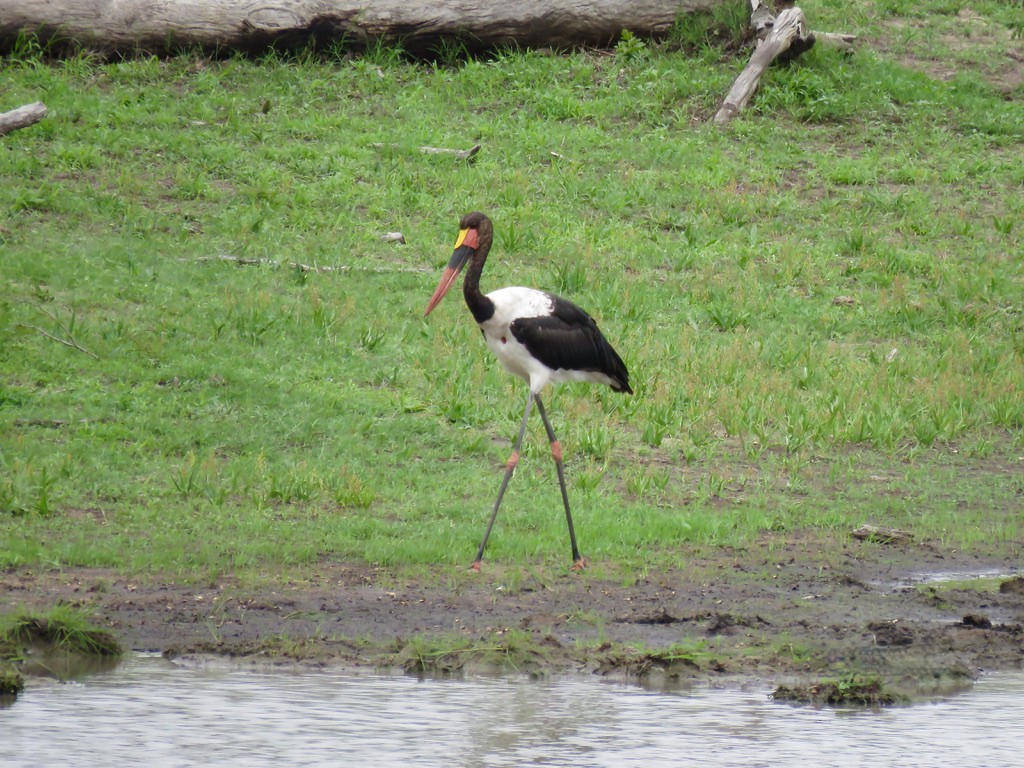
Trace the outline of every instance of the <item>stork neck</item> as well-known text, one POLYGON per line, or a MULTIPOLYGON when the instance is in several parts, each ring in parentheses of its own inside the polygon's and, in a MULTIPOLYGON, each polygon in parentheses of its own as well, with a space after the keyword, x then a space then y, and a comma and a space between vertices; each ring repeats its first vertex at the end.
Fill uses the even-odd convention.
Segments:
POLYGON ((494 314, 495 308, 493 302, 480 291, 479 283, 490 246, 490 238, 481 237, 477 251, 472 257, 467 269, 463 286, 463 290, 466 303, 478 324, 490 319, 494 314))

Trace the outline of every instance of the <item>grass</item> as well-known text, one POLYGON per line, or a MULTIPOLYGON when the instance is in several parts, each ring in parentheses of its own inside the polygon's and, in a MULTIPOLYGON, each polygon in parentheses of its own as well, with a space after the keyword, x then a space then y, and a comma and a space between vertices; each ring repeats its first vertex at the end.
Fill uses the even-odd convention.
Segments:
POLYGON ((118 642, 111 633, 93 625, 88 614, 77 608, 60 603, 41 615, 20 610, 0 615, 0 654, 6 662, 19 657, 21 648, 28 646, 42 646, 53 652, 94 656, 118 656, 123 652, 118 642))
MULTIPOLYGON (((517 52, 418 63, 382 46, 354 59, 314 53, 214 60, 195 55, 104 62, 83 54, 53 61, 29 44, 0 62, 1 110, 42 99, 51 117, 0 140, 0 567, 103 566, 196 579, 313 566, 324 558, 398 565, 465 563, 477 543, 521 409, 521 388, 490 359, 457 296, 424 322, 422 308, 448 255, 459 215, 475 208, 492 213, 498 233, 484 288, 533 284, 566 294, 592 312, 631 368, 634 398, 570 384, 550 396, 585 554, 626 569, 675 563, 680 542, 735 546, 766 532, 814 527, 842 531, 873 521, 958 547, 1017 546, 1022 524, 1020 457, 1024 449, 1024 229, 1019 150, 1024 134, 1020 87, 991 76, 1021 21, 1018 5, 983 0, 970 6, 987 24, 977 46, 959 49, 960 75, 940 77, 907 30, 956 30, 960 3, 873 2, 856 9, 824 0, 806 8, 818 27, 863 33, 868 41, 848 57, 823 45, 767 75, 750 111, 723 131, 707 123, 744 61, 688 27, 662 45, 625 37, 612 51, 517 52), (419 145, 465 148, 484 145, 473 164, 418 152, 419 145), (403 231, 404 246, 380 237, 403 231)), ((554 475, 540 423, 534 423, 488 556, 501 562, 564 562, 568 556, 554 475)))
POLYGON ((837 680, 829 680, 807 685, 779 685, 772 695, 773 700, 787 702, 837 706, 876 707, 896 704, 906 700, 900 695, 888 690, 883 681, 876 678, 861 678, 854 676, 837 680))
POLYGON ((392 663, 401 667, 407 672, 419 674, 450 674, 470 670, 478 671, 530 672, 545 668, 550 657, 544 641, 537 641, 528 631, 508 630, 496 634, 486 640, 469 638, 456 635, 444 635, 433 637, 414 636, 398 651, 392 663))
POLYGON ((22 675, 16 670, 0 663, 0 702, 4 702, 5 699, 16 696, 24 689, 24 680, 22 675))
POLYGON ((44 612, 30 612, 24 609, 8 610, 0 614, 0 702, 9 697, 17 696, 24 688, 23 669, 27 675, 40 674, 66 679, 88 671, 98 662, 115 661, 124 651, 112 632, 95 626, 90 615, 80 608, 61 603, 44 612))

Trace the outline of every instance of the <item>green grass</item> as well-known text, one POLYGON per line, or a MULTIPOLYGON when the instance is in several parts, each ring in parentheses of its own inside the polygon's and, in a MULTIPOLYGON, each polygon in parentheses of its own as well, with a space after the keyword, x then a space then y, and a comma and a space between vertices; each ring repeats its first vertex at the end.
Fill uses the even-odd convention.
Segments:
POLYGON ((877 707, 903 703, 907 700, 903 695, 888 690, 883 681, 875 677, 862 678, 853 676, 839 680, 828 680, 808 685, 780 685, 772 694, 772 698, 777 701, 821 705, 863 707, 877 707))
POLYGON ((19 671, 0 662, 0 702, 6 703, 5 700, 18 695, 24 688, 24 680, 19 671))
POLYGON ((118 642, 110 632, 93 626, 89 615, 80 609, 60 603, 43 614, 30 613, 22 609, 0 615, 0 660, 7 661, 19 658, 22 647, 33 645, 43 646, 55 652, 91 656, 120 656, 123 652, 118 642))
MULTIPOLYGON (((877 2, 856 9, 826 1, 805 8, 817 28, 861 33, 869 40, 848 56, 819 45, 793 65, 770 71, 750 110, 723 131, 707 122, 745 61, 683 27, 664 45, 625 38, 613 52, 499 52, 492 57, 415 63, 384 47, 355 59, 309 54, 211 60, 194 55, 101 62, 83 54, 54 62, 29 46, 0 62, 0 110, 41 99, 51 110, 45 122, 0 138, 0 567, 106 566, 198 578, 309 566, 325 558, 391 564, 465 563, 478 543, 522 405, 522 387, 492 361, 457 294, 425 322, 422 309, 447 258, 461 213, 488 210, 498 229, 484 289, 523 283, 562 292, 592 312, 630 367, 635 397, 570 384, 550 396, 585 554, 626 568, 675 563, 680 542, 739 545, 764 531, 847 530, 865 522, 898 526, 953 546, 1013 545, 1022 533, 1020 457, 1024 450, 1024 225, 1021 92, 987 80, 1020 22, 1019 6, 991 1, 970 5, 992 25, 950 80, 931 73, 905 31, 955 23, 960 4, 877 2), (484 145, 473 164, 418 152, 419 145, 463 148, 484 145), (404 246, 380 239, 403 231, 404 246)), ((568 562, 564 523, 543 429, 535 422, 488 554, 499 561, 568 562)))
POLYGON ((402 667, 405 671, 418 674, 450 674, 468 670, 481 671, 510 671, 529 672, 544 668, 549 660, 549 654, 543 642, 538 642, 530 633, 518 630, 508 630, 497 634, 486 642, 456 635, 445 635, 430 638, 419 636, 411 638, 395 655, 393 663, 402 667))

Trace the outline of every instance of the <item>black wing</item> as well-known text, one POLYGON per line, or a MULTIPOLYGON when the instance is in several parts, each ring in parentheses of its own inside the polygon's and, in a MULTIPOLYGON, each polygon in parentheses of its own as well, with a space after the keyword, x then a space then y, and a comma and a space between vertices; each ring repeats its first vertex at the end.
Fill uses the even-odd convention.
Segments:
POLYGON ((556 296, 551 296, 553 308, 551 314, 513 320, 510 326, 513 336, 526 347, 531 355, 550 368, 605 373, 614 383, 610 384, 615 391, 631 393, 626 366, 616 352, 603 336, 594 320, 583 310, 571 302, 556 296))

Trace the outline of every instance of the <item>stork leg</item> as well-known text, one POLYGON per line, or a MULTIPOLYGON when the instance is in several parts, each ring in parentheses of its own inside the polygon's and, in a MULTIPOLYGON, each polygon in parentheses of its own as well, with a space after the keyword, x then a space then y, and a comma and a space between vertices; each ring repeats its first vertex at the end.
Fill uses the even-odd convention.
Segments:
POLYGON ((560 444, 547 417, 544 407, 538 393, 534 398, 543 421, 551 447, 552 455, 555 461, 560 488, 563 501, 571 546, 573 563, 572 570, 579 571, 586 567, 586 562, 579 552, 572 519, 564 476, 562 452, 560 444))
POLYGON ((506 471, 483 538, 474 561, 471 567, 472 571, 479 571, 484 549, 496 519, 497 514, 509 482, 519 461, 521 444, 525 433, 533 401, 533 393, 528 391, 526 403, 521 425, 513 451, 506 463, 506 471))

